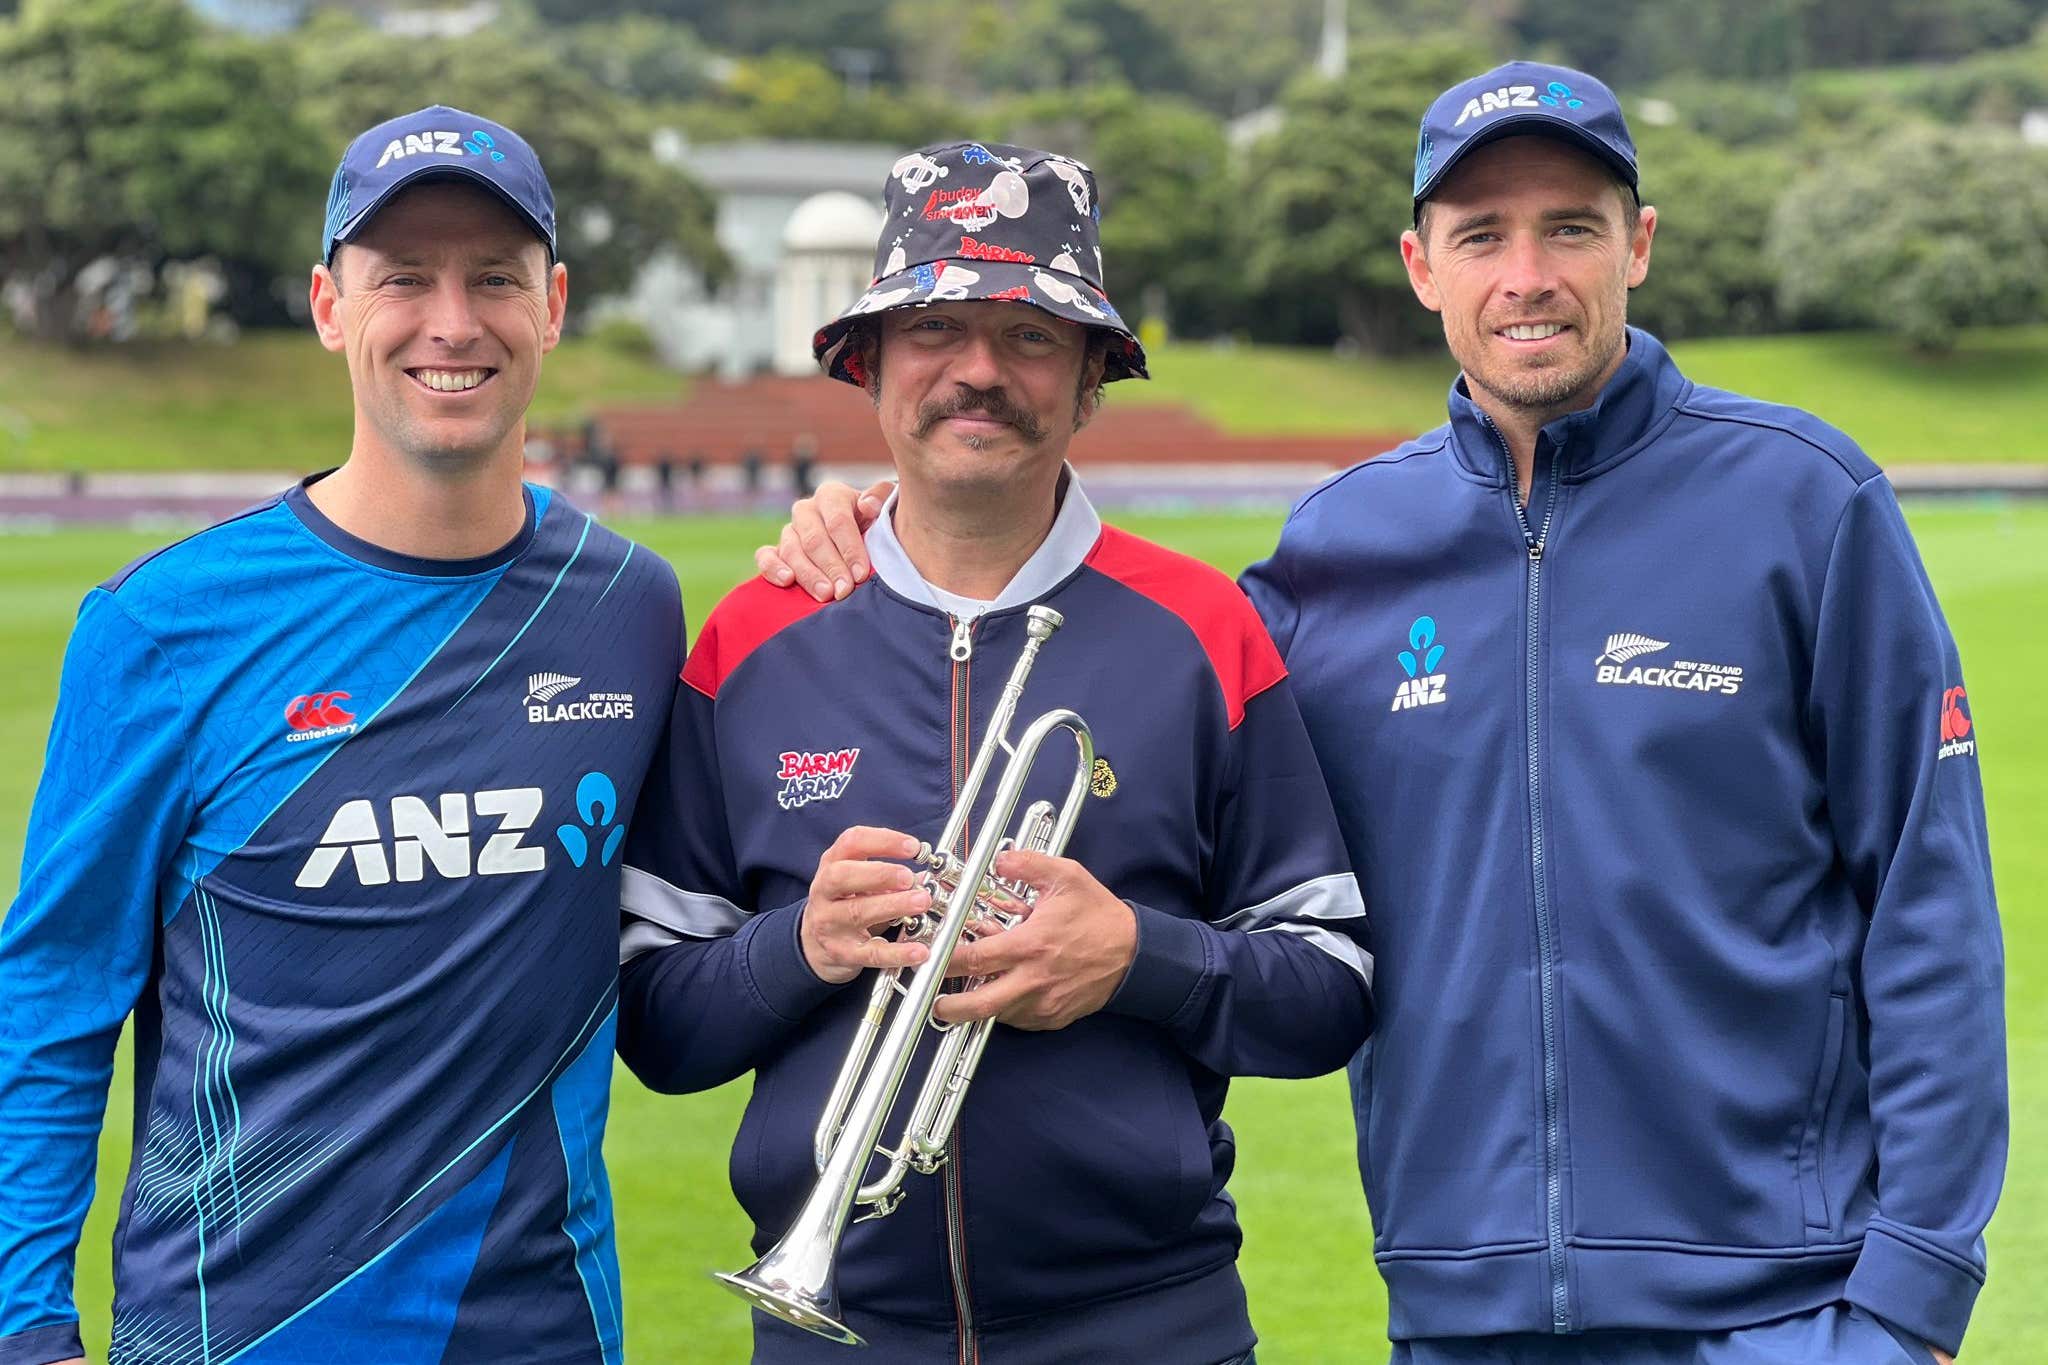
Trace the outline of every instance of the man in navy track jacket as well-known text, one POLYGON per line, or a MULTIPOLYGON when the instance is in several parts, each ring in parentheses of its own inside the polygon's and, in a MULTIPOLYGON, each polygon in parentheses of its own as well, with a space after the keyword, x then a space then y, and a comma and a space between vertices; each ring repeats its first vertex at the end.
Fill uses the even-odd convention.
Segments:
MULTIPOLYGON (((1294 509, 1275 553, 1243 580, 1284 654, 1375 922, 1377 1031, 1353 1066, 1360 1155, 1398 1362, 1918 1362, 1958 1350, 1986 1266, 1982 1238, 2002 1181, 2007 1131, 2001 952, 1969 700, 1957 653, 1889 483, 1847 437, 1803 412, 1693 385, 1652 337, 1624 326, 1627 291, 1646 276, 1657 215, 1638 201, 1635 153, 1614 95, 1583 72, 1515 62, 1444 92, 1423 118, 1405 262, 1461 366, 1447 425, 1329 480, 1294 509)), ((820 499, 843 515, 851 489, 820 499)))
MULTIPOLYGON (((627 850, 620 1052, 656 1090, 691 1092, 757 1073, 731 1161, 732 1180, 762 1253, 783 1234, 815 1181, 812 1134, 870 993, 866 968, 912 965, 925 949, 875 936, 930 903, 901 862, 943 828, 1025 636, 1025 609, 1040 603, 1064 615, 1024 687, 1010 739, 1049 708, 1077 710, 1096 737, 1086 807, 1064 858, 1013 850, 996 867, 1038 889, 1028 919, 959 949, 952 966, 988 983, 941 999, 942 1020, 998 1019, 937 1177, 910 1176, 901 1208, 850 1229, 838 1260, 843 1319, 885 1361, 1038 1365, 1080 1360, 1214 1365, 1248 1359, 1254 1340, 1235 1263, 1240 1236, 1226 1184, 1236 1153, 1221 1113, 1230 1075, 1309 1076, 1338 1069, 1357 1049, 1372 1019, 1363 904, 1280 660, 1251 606, 1225 575, 1100 523, 1063 457, 1107 379, 1144 376, 1144 354, 1100 291, 1091 173, 1077 162, 1024 148, 957 143, 904 157, 892 176, 874 286, 815 340, 826 369, 872 394, 903 485, 865 542, 878 571, 861 589, 823 606, 797 590, 749 582, 716 607, 691 651, 672 720, 668 778, 651 780, 627 850)), ((764 1362, 842 1360, 845 1349, 757 1312, 754 1359, 764 1362)), ((1075 772, 1070 748, 1055 735, 1025 793, 1059 800, 1075 772)), ((893 1142, 933 1050, 927 1038, 883 1141, 893 1142)), ((979 831, 997 783, 990 778, 973 807, 979 831)))

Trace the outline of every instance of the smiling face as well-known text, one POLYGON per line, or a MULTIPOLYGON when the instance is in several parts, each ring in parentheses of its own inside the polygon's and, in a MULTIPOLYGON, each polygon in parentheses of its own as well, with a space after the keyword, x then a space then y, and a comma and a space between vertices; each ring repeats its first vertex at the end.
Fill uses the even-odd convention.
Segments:
POLYGON ((533 396, 543 355, 558 343, 566 304, 566 271, 548 263, 545 247, 493 193, 460 182, 434 181, 403 191, 338 252, 334 270, 314 268, 312 314, 323 345, 346 355, 357 411, 357 447, 372 442, 434 471, 457 472, 518 454, 524 416, 533 396))
POLYGON ((884 434, 905 484, 968 493, 1016 490, 1054 481, 1074 433, 1091 417, 1104 362, 1099 349, 1089 347, 1087 329, 1020 302, 970 301, 891 310, 879 316, 874 395, 884 434))
POLYGON ((1646 277, 1657 215, 1647 207, 1631 225, 1627 192, 1599 161, 1556 139, 1513 135, 1470 152, 1430 199, 1421 229, 1403 234, 1402 249, 1414 292, 1424 305, 1442 315, 1447 343, 1478 398, 1543 419, 1589 405, 1625 355, 1626 293, 1646 277))

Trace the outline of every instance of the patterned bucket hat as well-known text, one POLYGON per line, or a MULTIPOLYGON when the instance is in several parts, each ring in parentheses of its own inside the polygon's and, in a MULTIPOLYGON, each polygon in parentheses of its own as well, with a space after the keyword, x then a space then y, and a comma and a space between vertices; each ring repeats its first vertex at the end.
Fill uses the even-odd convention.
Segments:
POLYGON ((1143 349, 1103 291, 1098 198, 1093 171, 1078 161, 1045 151, 994 143, 952 142, 910 153, 894 164, 883 194, 887 218, 878 242, 874 278, 868 290, 813 336, 813 353, 831 376, 864 387, 866 378, 860 356, 845 341, 855 322, 864 315, 946 301, 1013 301, 1029 303, 1057 317, 1111 334, 1104 381, 1148 376, 1143 349))

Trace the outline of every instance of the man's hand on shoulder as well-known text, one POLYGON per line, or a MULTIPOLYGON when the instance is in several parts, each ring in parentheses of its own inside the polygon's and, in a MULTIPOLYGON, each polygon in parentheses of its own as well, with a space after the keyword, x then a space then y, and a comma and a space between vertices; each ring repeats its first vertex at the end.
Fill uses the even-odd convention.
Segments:
POLYGON ((862 492, 835 481, 825 482, 813 496, 795 502, 776 545, 758 547, 755 557, 759 576, 782 587, 795 583, 820 602, 844 598, 869 575, 863 536, 879 515, 895 484, 884 479, 862 492))

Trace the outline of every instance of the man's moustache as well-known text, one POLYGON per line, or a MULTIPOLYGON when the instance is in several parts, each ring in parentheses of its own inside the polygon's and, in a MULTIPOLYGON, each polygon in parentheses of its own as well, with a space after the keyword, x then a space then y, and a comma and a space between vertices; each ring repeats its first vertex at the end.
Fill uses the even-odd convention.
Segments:
POLYGON ((1043 430, 1030 414, 1019 409, 995 391, 964 394, 920 407, 917 435, 923 438, 940 422, 949 418, 969 413, 1014 426, 1028 441, 1042 440, 1043 430))

